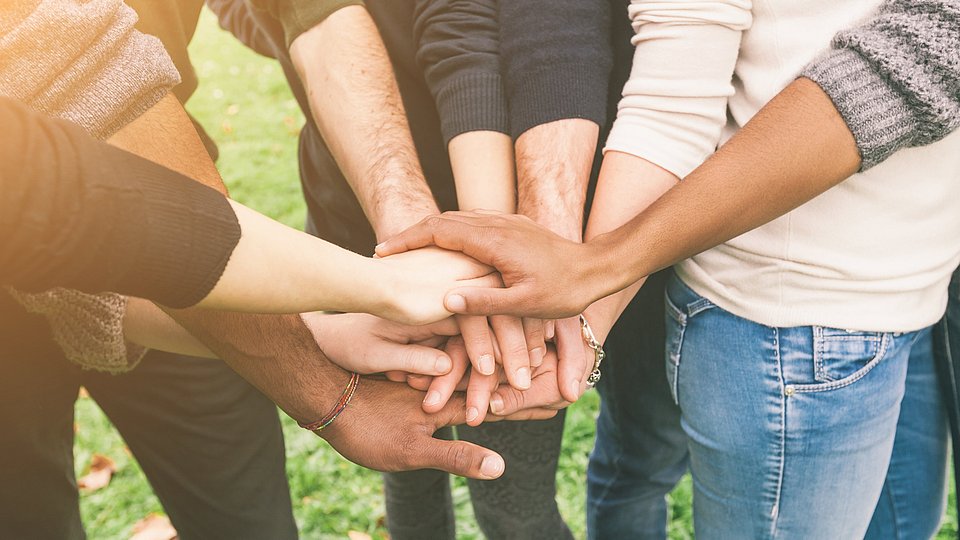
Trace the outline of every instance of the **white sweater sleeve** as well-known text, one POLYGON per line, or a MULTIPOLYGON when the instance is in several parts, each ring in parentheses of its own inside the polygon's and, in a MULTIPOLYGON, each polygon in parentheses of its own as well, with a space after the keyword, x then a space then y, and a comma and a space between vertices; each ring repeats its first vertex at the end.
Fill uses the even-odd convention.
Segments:
POLYGON ((631 74, 618 107, 617 117, 606 144, 605 151, 619 151, 643 158, 682 178, 702 163, 716 149, 726 118, 727 98, 733 94, 732 78, 739 51, 741 35, 752 23, 751 0, 700 1, 696 0, 632 0, 629 12, 635 32, 632 42, 636 47, 631 74))

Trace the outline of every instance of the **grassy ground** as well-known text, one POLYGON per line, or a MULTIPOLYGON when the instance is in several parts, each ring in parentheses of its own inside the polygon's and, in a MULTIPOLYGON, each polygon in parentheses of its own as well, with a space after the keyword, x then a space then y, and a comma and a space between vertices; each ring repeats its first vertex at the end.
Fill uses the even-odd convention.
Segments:
MULTIPOLYGON (((192 50, 202 85, 188 107, 218 143, 222 154, 218 163, 235 199, 293 226, 301 226, 305 215, 296 169, 296 135, 303 118, 287 89, 279 66, 242 48, 219 29, 209 13, 205 13, 192 50)), ((350 531, 366 532, 375 538, 384 537, 382 491, 378 474, 357 467, 344 460, 317 439, 285 418, 289 476, 297 521, 304 539, 345 538, 350 531)), ((112 426, 89 398, 80 399, 77 410, 76 472, 81 475, 94 452, 107 455, 116 460, 119 470, 108 488, 82 496, 82 509, 89 536, 94 539, 129 538, 133 524, 150 512, 163 512, 144 477, 112 426)), ((592 392, 569 410, 558 479, 560 508, 578 539, 584 537, 584 472, 594 435, 593 423, 599 401, 592 392)), ((686 478, 671 496, 670 538, 677 539, 692 538, 690 478, 686 478)), ((465 482, 456 480, 453 491, 458 520, 458 537, 468 539, 481 537, 474 521, 465 482)), ((956 517, 951 511, 939 538, 951 538, 957 529, 956 517)))

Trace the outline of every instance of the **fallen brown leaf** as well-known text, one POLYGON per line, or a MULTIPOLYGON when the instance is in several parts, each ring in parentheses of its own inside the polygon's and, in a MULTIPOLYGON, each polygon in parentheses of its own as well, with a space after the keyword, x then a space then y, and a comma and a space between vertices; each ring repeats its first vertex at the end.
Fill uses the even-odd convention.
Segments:
POLYGON ((133 535, 129 540, 176 540, 179 536, 167 516, 153 513, 147 516, 136 523, 133 528, 133 535))
POLYGON ((372 540, 372 537, 368 534, 363 532, 353 531, 349 531, 348 536, 349 540, 372 540))
POLYGON ((88 491, 95 491, 105 487, 109 484, 113 474, 117 471, 116 463, 108 457, 96 453, 92 457, 87 474, 78 480, 78 487, 83 490, 88 491))

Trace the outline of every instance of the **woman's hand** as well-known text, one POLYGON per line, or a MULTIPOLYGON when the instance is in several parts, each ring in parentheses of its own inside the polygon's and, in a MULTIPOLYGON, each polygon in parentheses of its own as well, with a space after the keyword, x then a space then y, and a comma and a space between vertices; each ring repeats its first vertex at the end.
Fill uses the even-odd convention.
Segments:
POLYGON ((383 292, 384 301, 381 308, 375 314, 387 319, 407 324, 421 325, 431 323, 448 317, 452 314, 444 307, 443 300, 449 290, 461 287, 501 287, 501 282, 494 269, 462 254, 437 248, 423 248, 382 258, 374 261, 379 268, 379 287, 383 292))
POLYGON ((301 317, 325 355, 333 362, 347 370, 363 374, 370 374, 392 371, 437 376, 447 374, 453 366, 450 356, 440 349, 449 337, 457 335, 461 332, 452 317, 431 324, 422 326, 409 326, 389 321, 367 314, 331 314, 319 312, 303 313, 301 317))

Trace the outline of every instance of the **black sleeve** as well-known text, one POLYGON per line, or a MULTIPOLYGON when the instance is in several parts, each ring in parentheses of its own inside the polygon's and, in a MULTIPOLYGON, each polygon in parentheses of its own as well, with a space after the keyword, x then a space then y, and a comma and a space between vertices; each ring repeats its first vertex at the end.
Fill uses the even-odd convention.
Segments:
POLYGON ((171 170, 91 138, 80 126, 39 114, 8 98, 0 98, 0 125, 4 126, 4 139, 0 147, 0 283, 30 292, 61 286, 92 293, 110 291, 146 298, 173 307, 186 307, 197 303, 215 286, 239 240, 240 226, 230 205, 220 193, 171 170))
POLYGON ((417 59, 436 102, 445 144, 454 137, 465 132, 485 130, 509 133, 508 109, 501 76, 498 16, 498 0, 417 0, 415 7, 414 38, 418 48, 417 59))
POLYGON ((276 59, 277 55, 272 41, 259 25, 256 19, 251 12, 251 6, 244 1, 236 0, 206 0, 206 4, 217 17, 221 28, 231 33, 242 43, 255 52, 266 57, 276 59))
POLYGON ((611 0, 507 0, 500 5, 501 50, 512 134, 515 138, 535 126, 561 119, 578 118, 588 119, 603 127, 606 123, 609 80, 612 68, 611 25, 611 0))

